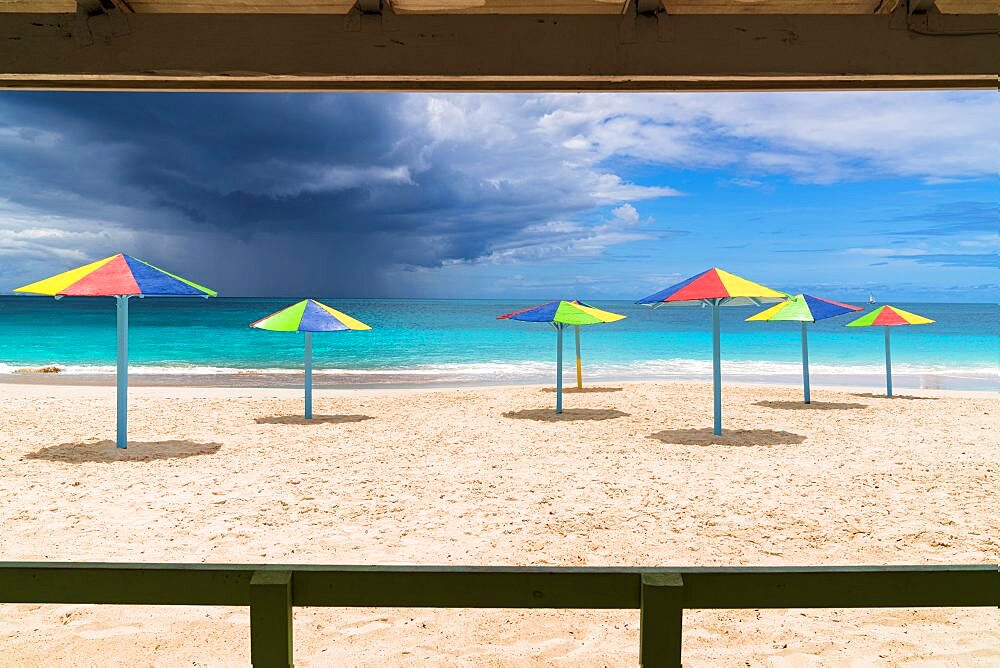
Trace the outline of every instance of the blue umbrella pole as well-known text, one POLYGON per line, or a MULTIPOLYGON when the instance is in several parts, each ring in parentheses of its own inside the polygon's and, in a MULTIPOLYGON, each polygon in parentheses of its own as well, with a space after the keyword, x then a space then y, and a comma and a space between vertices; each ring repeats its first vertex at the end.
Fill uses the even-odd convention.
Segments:
POLYGON ((128 296, 116 296, 117 326, 117 352, 116 385, 117 403, 116 410, 117 416, 116 439, 116 447, 120 449, 127 449, 128 367, 128 296))
POLYGON ((801 325, 802 363, 803 378, 804 398, 804 404, 811 404, 810 391, 809 364, 808 351, 807 328, 807 323, 803 321, 801 325))
POLYGON ((713 399, 714 421, 713 433, 720 436, 722 432, 721 375, 720 306, 717 300, 713 305, 713 399))
POLYGON ((305 402, 304 415, 305 419, 312 419, 312 347, 311 332, 305 332, 304 339, 304 404, 305 402))
POLYGON ((557 367, 556 390, 556 413, 560 415, 563 411, 562 406, 563 360, 563 324, 556 324, 557 334, 557 367))
POLYGON ((890 336, 890 327, 884 326, 885 352, 886 389, 886 397, 892 397, 891 359, 890 336))

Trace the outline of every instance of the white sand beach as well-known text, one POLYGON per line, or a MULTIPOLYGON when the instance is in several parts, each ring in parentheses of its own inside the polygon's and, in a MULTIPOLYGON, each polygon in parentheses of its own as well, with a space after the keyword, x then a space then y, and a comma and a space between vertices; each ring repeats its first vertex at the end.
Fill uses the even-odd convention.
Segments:
MULTIPOLYGON (((563 417, 552 414, 553 395, 539 387, 316 391, 314 422, 303 424, 299 390, 147 387, 131 390, 129 450, 114 449, 114 388, 0 383, 0 560, 287 563, 619 566, 930 564, 1000 563, 1000 451, 995 394, 916 391, 890 400, 866 391, 814 390, 814 405, 805 407, 798 387, 726 386, 724 396, 725 437, 712 437, 710 386, 698 383, 636 383, 566 396, 563 417)), ((296 663, 302 666, 393 665, 636 665, 639 611, 558 611, 343 609, 296 609, 296 663)), ((1000 611, 994 609, 696 611, 685 614, 685 666, 935 665, 1000 665, 1000 611)), ((0 666, 240 666, 249 664, 248 612, 240 608, 212 608, 4 605, 0 607, 0 666)))

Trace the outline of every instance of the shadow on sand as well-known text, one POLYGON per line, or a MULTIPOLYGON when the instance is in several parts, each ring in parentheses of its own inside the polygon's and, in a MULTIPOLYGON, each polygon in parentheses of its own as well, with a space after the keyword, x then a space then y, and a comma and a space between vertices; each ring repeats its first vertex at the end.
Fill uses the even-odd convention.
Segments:
POLYGON ((91 443, 66 443, 44 447, 34 452, 25 455, 24 459, 33 459, 72 463, 134 461, 147 461, 175 459, 214 454, 223 446, 219 443, 202 443, 185 440, 173 440, 153 442, 129 442, 127 449, 117 449, 114 441, 105 440, 91 443))
MULTIPOLYGON (((575 387, 563 388, 563 394, 576 394, 599 393, 603 393, 618 392, 624 389, 621 387, 611 387, 592 386, 588 387, 580 388, 575 387)), ((541 391, 548 393, 555 393, 556 389, 552 387, 546 387, 541 391)))
POLYGON ((290 416, 278 416, 260 417, 255 419, 256 424, 298 425, 335 424, 361 422, 366 420, 375 419, 371 416, 358 414, 354 415, 315 415, 310 419, 305 419, 302 415, 290 416))
POLYGON ((560 414, 555 413, 554 408, 542 408, 538 409, 527 409, 503 413, 504 417, 516 419, 525 419, 546 422, 558 422, 587 420, 592 421, 600 421, 614 419, 630 415, 616 409, 596 409, 584 408, 566 409, 560 414))
POLYGON ((741 430, 725 430, 721 436, 714 435, 711 429, 674 429, 657 432, 648 437, 669 444, 706 446, 710 445, 733 446, 757 446, 790 445, 800 444, 807 440, 805 436, 785 431, 780 431, 765 429, 741 430))
POLYGON ((865 409, 869 407, 868 405, 854 402, 813 402, 807 405, 801 401, 760 401, 755 403, 756 406, 778 409, 795 410, 844 410, 865 409))
POLYGON ((937 400, 937 397, 919 396, 895 395, 888 397, 884 394, 866 393, 856 393, 851 395, 861 398, 888 399, 886 400, 937 400))

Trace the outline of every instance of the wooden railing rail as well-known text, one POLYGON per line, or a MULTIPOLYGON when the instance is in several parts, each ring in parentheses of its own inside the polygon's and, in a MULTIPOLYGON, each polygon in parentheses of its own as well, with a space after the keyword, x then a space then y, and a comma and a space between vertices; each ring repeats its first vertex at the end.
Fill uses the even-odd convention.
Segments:
POLYGON ((356 566, 201 564, 61 563, 0 562, 0 603, 248 606, 250 610, 251 660, 256 668, 284 667, 292 665, 292 608, 297 607, 565 608, 570 609, 640 609, 640 660, 644 666, 680 666, 683 610, 692 609, 956 607, 1000 606, 1000 565, 920 566, 689 568, 575 568, 424 566, 356 566))

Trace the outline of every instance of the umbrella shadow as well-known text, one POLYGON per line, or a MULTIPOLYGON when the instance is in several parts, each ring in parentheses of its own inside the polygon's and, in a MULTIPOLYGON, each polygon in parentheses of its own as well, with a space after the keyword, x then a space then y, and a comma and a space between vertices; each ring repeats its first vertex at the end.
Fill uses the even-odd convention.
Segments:
POLYGON ((566 409, 561 413, 556 414, 553 408, 541 408, 539 409, 526 409, 503 413, 504 417, 515 419, 524 419, 545 422, 590 421, 600 421, 614 419, 630 415, 617 409, 598 409, 584 408, 566 409))
POLYGON ((149 461, 186 458, 190 457, 215 454, 222 448, 222 443, 204 443, 187 440, 171 440, 152 442, 129 442, 127 449, 119 449, 111 439, 96 442, 66 443, 45 447, 24 456, 24 459, 44 460, 69 463, 136 461, 149 461))
POLYGON ((796 445, 804 442, 807 437, 790 432, 766 429, 736 430, 725 430, 722 435, 715 435, 712 430, 707 429, 677 429, 665 430, 651 434, 648 438, 671 444, 706 446, 710 445, 733 446, 757 446, 796 445))
POLYGON ((938 400, 937 397, 920 396, 894 395, 892 397, 888 397, 884 394, 866 393, 855 393, 851 395, 862 398, 886 399, 891 400, 938 400))
POLYGON ((310 419, 306 419, 300 415, 285 415, 261 417, 255 419, 256 424, 298 425, 333 424, 354 423, 374 419, 373 416, 358 414, 351 415, 315 415, 310 419))
POLYGON ((870 407, 868 405, 854 402, 813 402, 807 405, 801 401, 758 401, 754 405, 767 408, 794 410, 846 410, 865 409, 870 407))
MULTIPOLYGON (((623 387, 597 386, 582 387, 584 388, 572 387, 563 389, 563 394, 576 394, 599 393, 603 393, 618 392, 623 390, 623 387)), ((550 387, 546 387, 541 391, 548 393, 555 393, 557 389, 550 387)))

